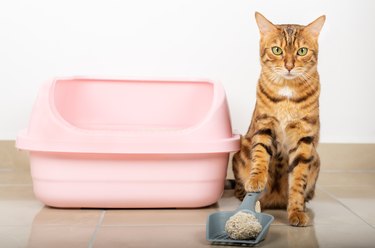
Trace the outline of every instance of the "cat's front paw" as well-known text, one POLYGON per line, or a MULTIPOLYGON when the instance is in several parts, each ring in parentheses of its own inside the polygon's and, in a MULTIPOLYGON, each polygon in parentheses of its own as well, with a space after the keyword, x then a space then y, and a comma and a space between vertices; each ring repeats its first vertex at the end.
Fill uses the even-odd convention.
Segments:
POLYGON ((288 214, 288 218, 290 225, 294 226, 303 227, 308 225, 309 219, 308 215, 304 212, 298 211, 293 211, 288 214))
POLYGON ((257 174, 259 175, 252 176, 246 181, 244 185, 246 193, 247 192, 259 192, 264 190, 266 186, 267 181, 267 177, 261 174, 257 174))

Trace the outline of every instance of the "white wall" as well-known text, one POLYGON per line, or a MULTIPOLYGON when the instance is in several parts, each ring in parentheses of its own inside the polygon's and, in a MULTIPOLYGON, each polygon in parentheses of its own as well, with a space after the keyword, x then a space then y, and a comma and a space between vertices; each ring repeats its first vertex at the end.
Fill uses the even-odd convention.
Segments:
POLYGON ((276 23, 297 23, 306 24, 323 14, 327 14, 327 21, 320 38, 320 69, 322 87, 321 104, 322 142, 336 142, 375 143, 375 27, 375 1, 369 0, 294 1, 216 0, 152 0, 122 1, 118 0, 84 1, 19 0, 19 1, 0 1, 0 139, 14 139, 19 129, 26 127, 32 105, 41 84, 52 77, 80 75, 120 77, 147 77, 208 78, 221 81, 226 89, 232 115, 233 128, 243 133, 247 130, 255 100, 255 88, 259 72, 258 44, 259 34, 253 17, 255 10, 259 11, 276 23))

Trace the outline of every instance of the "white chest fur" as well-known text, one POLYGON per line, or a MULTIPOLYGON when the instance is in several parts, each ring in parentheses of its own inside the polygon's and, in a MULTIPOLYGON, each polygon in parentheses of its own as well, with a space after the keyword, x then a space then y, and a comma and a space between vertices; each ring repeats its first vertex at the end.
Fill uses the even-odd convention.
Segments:
POLYGON ((288 87, 286 86, 282 88, 278 91, 278 94, 285 97, 290 98, 293 96, 293 91, 288 87))

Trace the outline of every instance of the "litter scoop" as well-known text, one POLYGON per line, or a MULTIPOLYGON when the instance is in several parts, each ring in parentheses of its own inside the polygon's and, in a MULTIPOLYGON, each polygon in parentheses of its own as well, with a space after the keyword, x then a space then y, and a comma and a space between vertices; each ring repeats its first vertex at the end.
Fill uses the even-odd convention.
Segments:
POLYGON ((206 239, 211 242, 215 244, 244 244, 253 245, 257 244, 263 240, 268 232, 270 225, 274 219, 272 215, 261 213, 255 212, 255 205, 260 195, 260 191, 259 193, 248 193, 241 204, 237 210, 233 211, 225 211, 214 213, 209 216, 207 221, 206 232, 206 239), (228 235, 225 230, 225 225, 229 218, 234 215, 240 211, 254 215, 262 226, 262 230, 255 239, 239 240, 231 239, 228 235))

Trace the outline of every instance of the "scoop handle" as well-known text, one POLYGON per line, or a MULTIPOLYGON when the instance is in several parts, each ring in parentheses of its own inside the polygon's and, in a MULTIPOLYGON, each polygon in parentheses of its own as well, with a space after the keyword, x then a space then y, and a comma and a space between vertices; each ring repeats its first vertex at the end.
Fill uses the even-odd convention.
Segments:
POLYGON ((255 211, 255 207, 256 203, 260 196, 261 192, 250 192, 252 193, 247 193, 241 204, 238 209, 239 210, 248 210, 255 211))

